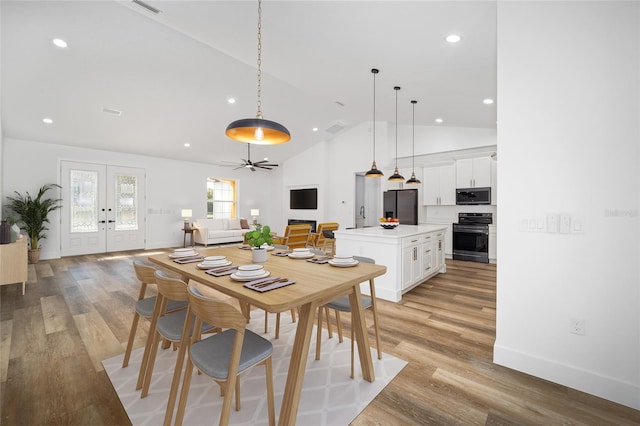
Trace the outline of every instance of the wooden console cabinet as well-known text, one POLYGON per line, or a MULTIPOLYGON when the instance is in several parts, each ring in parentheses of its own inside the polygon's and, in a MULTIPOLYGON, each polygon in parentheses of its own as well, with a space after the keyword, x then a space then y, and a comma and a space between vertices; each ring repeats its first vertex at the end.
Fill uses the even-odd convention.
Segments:
POLYGON ((27 280, 28 268, 27 239, 23 237, 14 243, 0 245, 0 285, 22 283, 22 294, 25 295, 25 285, 27 280))

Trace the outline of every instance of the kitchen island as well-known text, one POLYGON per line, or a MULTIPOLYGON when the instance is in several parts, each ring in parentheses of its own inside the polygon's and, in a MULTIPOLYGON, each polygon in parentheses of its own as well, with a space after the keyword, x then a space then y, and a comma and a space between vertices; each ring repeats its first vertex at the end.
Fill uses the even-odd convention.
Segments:
MULTIPOLYGON (((403 294, 438 273, 446 272, 444 248, 446 225, 401 225, 393 229, 384 229, 380 227, 359 228, 334 231, 337 254, 348 254, 373 258, 377 263, 387 266, 387 273, 375 279, 376 297, 395 302, 399 302, 403 294)), ((361 292, 368 294, 368 286, 362 285, 361 292)))

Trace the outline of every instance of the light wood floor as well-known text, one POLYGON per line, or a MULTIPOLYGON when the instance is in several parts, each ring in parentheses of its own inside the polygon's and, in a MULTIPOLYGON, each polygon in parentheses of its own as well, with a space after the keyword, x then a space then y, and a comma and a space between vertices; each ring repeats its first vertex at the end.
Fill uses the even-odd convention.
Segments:
MULTIPOLYGON (((640 424, 640 412, 586 394, 492 364, 492 350, 495 334, 495 266, 468 262, 447 261, 447 272, 423 284, 404 296, 402 303, 379 302, 383 351, 409 361, 408 365, 354 421, 354 425, 460 424, 465 425, 545 425, 554 424, 623 425, 640 424)), ((30 266, 26 295, 21 295, 18 285, 1 286, 0 328, 1 423, 8 426, 54 424, 77 425, 126 425, 130 422, 100 364, 101 360, 124 352, 138 288, 133 271, 132 258, 148 256, 152 252, 127 252, 108 255, 81 256, 45 261, 30 266)), ((142 346, 148 330, 148 321, 142 321, 135 346, 142 346)), ((372 317, 367 313, 367 324, 372 325, 372 317)), ((348 323, 349 316, 343 314, 343 322, 348 323)))

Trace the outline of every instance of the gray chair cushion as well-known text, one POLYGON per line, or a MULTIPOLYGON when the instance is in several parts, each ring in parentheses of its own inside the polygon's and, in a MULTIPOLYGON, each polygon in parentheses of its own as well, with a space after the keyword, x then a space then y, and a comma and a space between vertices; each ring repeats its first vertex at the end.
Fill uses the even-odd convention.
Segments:
MULTIPOLYGON (((186 316, 186 310, 181 310, 176 312, 168 314, 158 318, 157 327, 158 332, 164 337, 175 342, 181 340, 184 323, 186 316)), ((206 323, 202 323, 201 332, 206 332, 210 330, 214 327, 206 323)), ((193 330, 193 326, 194 320, 190 333, 191 334, 193 330)))
MULTIPOLYGON (((230 329, 221 333, 213 335, 192 345, 190 353, 193 364, 200 370, 209 376, 214 378, 223 380, 227 378, 233 343, 236 334, 235 330, 230 329)), ((265 359, 272 353, 273 349, 272 343, 249 330, 245 330, 245 334, 239 364, 238 373, 265 359)))
MULTIPOLYGON (((156 299, 156 295, 151 297, 145 298, 136 302, 135 310, 142 316, 149 317, 152 317, 156 299)), ((167 312, 170 312, 187 307, 188 303, 187 301, 179 301, 169 300, 167 307, 167 312)))
MULTIPOLYGON (((346 312, 351 312, 350 304, 348 296, 344 296, 331 302, 326 304, 325 306, 339 311, 346 312)), ((366 309, 372 306, 372 302, 370 296, 362 296, 361 301, 362 301, 363 309, 366 309)))

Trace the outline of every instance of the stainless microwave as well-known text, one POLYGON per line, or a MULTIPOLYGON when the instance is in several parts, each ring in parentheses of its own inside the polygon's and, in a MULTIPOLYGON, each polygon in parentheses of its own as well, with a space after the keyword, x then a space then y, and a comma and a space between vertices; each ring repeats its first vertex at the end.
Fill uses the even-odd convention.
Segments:
POLYGON ((482 188, 461 188, 456 190, 456 205, 487 205, 491 204, 491 187, 484 187, 482 188))

